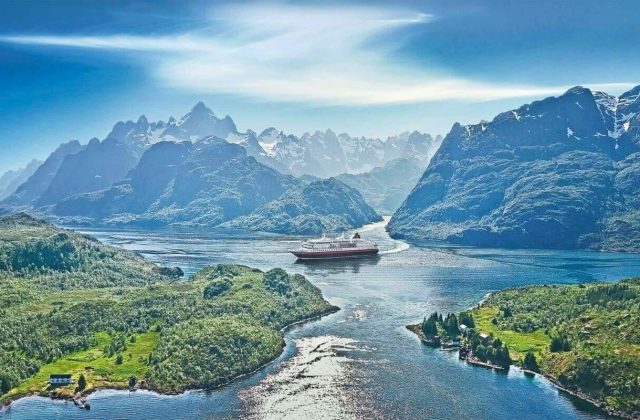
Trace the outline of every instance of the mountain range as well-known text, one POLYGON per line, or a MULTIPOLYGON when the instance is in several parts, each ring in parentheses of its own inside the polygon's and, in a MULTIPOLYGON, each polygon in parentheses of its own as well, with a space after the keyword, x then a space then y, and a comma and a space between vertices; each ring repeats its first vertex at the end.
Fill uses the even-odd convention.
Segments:
POLYGON ((480 246, 555 248, 587 248, 617 250, 640 250, 640 85, 618 97, 576 86, 559 97, 550 97, 498 115, 492 121, 466 126, 455 124, 417 184, 393 216, 387 227, 392 236, 418 240, 433 239, 480 246))
POLYGON ((188 224, 214 226, 231 219, 249 213, 261 205, 278 198, 286 191, 296 186, 298 182, 291 176, 283 175, 247 156, 245 148, 214 137, 208 137, 197 142, 159 142, 150 147, 127 177, 110 188, 94 192, 75 195, 58 202, 50 210, 53 215, 64 217, 85 217, 89 219, 111 223, 131 223, 148 226, 172 224, 188 224))
POLYGON ((133 224, 152 226, 172 224, 214 226, 286 233, 314 234, 327 230, 341 230, 380 220, 379 214, 393 214, 387 228, 393 237, 417 240, 442 240, 461 244, 498 247, 583 248, 640 251, 640 85, 618 97, 580 87, 500 114, 490 121, 469 125, 455 124, 443 140, 413 131, 383 140, 319 131, 298 137, 273 129, 240 133, 230 117, 219 118, 201 102, 182 118, 150 123, 144 116, 135 121, 118 122, 104 140, 92 139, 86 146, 72 140, 55 150, 34 172, 1 203, 5 213, 24 209, 66 222, 133 224))
POLYGON ((75 142, 63 145, 49 157, 47 165, 51 169, 49 174, 41 174, 31 182, 42 186, 34 188, 33 193, 22 193, 26 198, 15 198, 9 202, 14 205, 34 204, 42 206, 79 193, 94 191, 105 188, 124 177, 129 170, 133 169, 144 152, 153 144, 163 141, 196 141, 209 136, 214 136, 242 146, 258 161, 283 173, 296 176, 309 175, 323 178, 345 173, 363 173, 399 158, 412 158, 417 160, 425 167, 443 140, 441 136, 432 137, 415 131, 389 137, 386 141, 362 137, 351 137, 347 134, 337 135, 330 130, 306 133, 299 137, 270 128, 262 131, 259 135, 251 130, 240 134, 230 116, 219 118, 204 103, 199 102, 179 120, 171 117, 166 121, 149 122, 143 114, 137 121, 118 122, 102 141, 94 138, 84 147, 75 142))
MULTIPOLYGON (((362 198, 360 193, 337 179, 312 185, 304 177, 314 181, 345 173, 363 173, 393 161, 410 157, 415 164, 425 167, 442 139, 417 132, 405 133, 385 140, 351 137, 328 130, 298 137, 270 128, 258 134, 251 130, 241 133, 229 116, 219 118, 200 101, 183 118, 151 122, 143 115, 135 121, 118 122, 104 139, 93 138, 86 146, 74 141, 60 145, 38 168, 22 174, 22 182, 0 202, 4 212, 23 210, 73 223, 132 223, 149 226, 176 224, 216 226, 226 222, 228 226, 242 228, 240 222, 230 223, 234 219, 245 215, 248 229, 262 228, 280 232, 286 230, 283 225, 258 223, 260 212, 267 212, 267 205, 273 201, 270 211, 303 199, 298 210, 313 215, 286 225, 294 233, 317 233, 331 226, 341 229, 379 220, 379 216, 362 198), (329 197, 339 201, 314 212, 307 203, 319 203, 329 197)), ((5 179, 17 179, 12 172, 5 179)))
POLYGON ((242 141, 255 145, 247 150, 260 161, 279 170, 296 176, 309 175, 325 178, 345 173, 366 173, 377 167, 381 167, 394 160, 402 158, 412 158, 419 162, 425 168, 442 141, 442 136, 433 137, 416 131, 403 133, 389 138, 385 141, 376 138, 352 137, 344 133, 337 135, 332 130, 318 131, 312 134, 306 133, 300 137, 285 134, 273 128, 268 128, 256 136, 254 132, 249 132, 242 141))

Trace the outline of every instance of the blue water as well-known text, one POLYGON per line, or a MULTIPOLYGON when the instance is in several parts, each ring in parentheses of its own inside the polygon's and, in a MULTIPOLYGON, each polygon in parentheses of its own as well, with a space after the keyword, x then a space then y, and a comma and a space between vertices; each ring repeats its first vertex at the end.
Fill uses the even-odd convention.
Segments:
POLYGON ((272 364, 223 388, 210 392, 191 392, 177 396, 162 396, 148 392, 101 391, 90 395, 91 411, 82 411, 69 403, 34 397, 24 398, 14 403, 2 416, 12 419, 230 418, 419 418, 442 419, 479 418, 544 419, 602 418, 602 414, 588 405, 559 392, 544 379, 525 377, 517 368, 504 375, 458 362, 456 355, 423 346, 404 326, 417 321, 431 311, 456 311, 472 306, 487 293, 507 287, 535 284, 567 284, 596 281, 609 281, 640 275, 640 255, 580 251, 508 250, 450 247, 439 244, 408 245, 389 239, 380 225, 367 231, 365 235, 375 238, 385 252, 378 259, 306 264, 297 263, 286 250, 295 246, 295 238, 180 231, 87 231, 102 241, 136 251, 161 264, 182 267, 188 274, 213 263, 240 263, 264 269, 278 266, 304 275, 321 289, 326 299, 342 308, 338 313, 289 329, 285 353, 272 364))

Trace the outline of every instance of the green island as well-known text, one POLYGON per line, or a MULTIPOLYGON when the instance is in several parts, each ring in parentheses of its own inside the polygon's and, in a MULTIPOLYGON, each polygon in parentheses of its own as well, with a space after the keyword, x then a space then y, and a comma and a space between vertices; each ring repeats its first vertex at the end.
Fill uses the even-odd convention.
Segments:
POLYGON ((640 277, 613 283, 599 283, 563 286, 547 285, 508 289, 492 294, 474 308, 457 314, 432 314, 419 324, 406 326, 427 344, 459 349, 460 359, 473 364, 503 370, 514 364, 523 368, 527 374, 541 373, 562 390, 596 405, 613 415, 629 418, 640 418, 640 277))
POLYGON ((321 291, 300 275, 290 275, 278 268, 265 272, 240 265, 218 265, 205 268, 188 279, 181 280, 182 272, 179 268, 160 267, 135 254, 103 244, 93 238, 53 226, 24 214, 0 218, 0 406, 28 394, 80 400, 88 393, 101 388, 130 389, 145 388, 164 393, 178 393, 188 389, 207 389, 220 386, 239 376, 250 372, 277 358, 284 348, 283 327, 338 310, 322 298, 321 291), (51 383, 60 377, 66 377, 71 383, 51 383))

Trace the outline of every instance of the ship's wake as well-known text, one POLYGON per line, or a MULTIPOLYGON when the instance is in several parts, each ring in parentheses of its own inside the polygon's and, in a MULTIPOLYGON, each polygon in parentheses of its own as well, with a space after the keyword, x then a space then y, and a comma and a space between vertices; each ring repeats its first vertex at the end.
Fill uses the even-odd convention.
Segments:
POLYGON ((397 253, 400 252, 404 251, 410 248, 410 246, 408 243, 398 240, 394 240, 395 245, 392 249, 379 252, 380 255, 397 253))

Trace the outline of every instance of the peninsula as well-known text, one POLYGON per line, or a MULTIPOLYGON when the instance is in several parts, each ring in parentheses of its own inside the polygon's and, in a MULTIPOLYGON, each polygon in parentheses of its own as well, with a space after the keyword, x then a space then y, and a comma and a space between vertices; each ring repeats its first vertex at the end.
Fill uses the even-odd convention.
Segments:
POLYGON ((291 275, 278 268, 265 272, 240 265, 218 265, 205 268, 188 279, 181 280, 182 271, 178 268, 159 267, 132 253, 102 244, 93 238, 53 226, 23 214, 0 218, 0 403, 7 404, 20 397, 33 394, 78 400, 91 391, 102 388, 128 389, 145 388, 164 393, 177 393, 190 389, 211 389, 256 369, 278 357, 284 348, 283 328, 291 324, 338 310, 322 298, 320 290, 300 275, 291 275))
POLYGON ((460 359, 476 365, 506 370, 513 364, 520 366, 529 374, 541 373, 558 387, 605 410, 610 414, 630 418, 638 418, 640 414, 640 336, 640 277, 613 283, 600 283, 563 286, 547 285, 508 289, 494 293, 471 310, 445 316, 435 313, 424 319, 422 323, 406 327, 419 335, 426 344, 459 348, 460 359))

